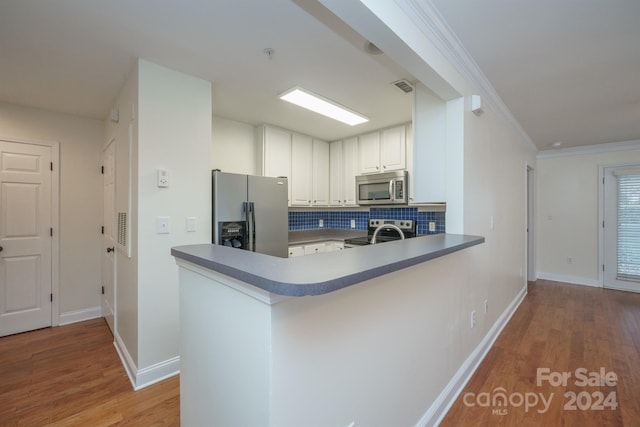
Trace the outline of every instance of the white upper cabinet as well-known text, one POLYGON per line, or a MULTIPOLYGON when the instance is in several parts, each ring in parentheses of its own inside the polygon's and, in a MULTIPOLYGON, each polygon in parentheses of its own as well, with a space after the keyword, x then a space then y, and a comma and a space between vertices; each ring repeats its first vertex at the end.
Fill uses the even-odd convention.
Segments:
POLYGON ((344 197, 343 164, 343 141, 335 141, 330 144, 330 151, 329 155, 330 159, 329 173, 330 185, 330 205, 335 206, 342 206, 344 197))
POLYGON ((380 131, 367 134, 361 135, 358 142, 359 146, 358 150, 359 156, 359 172, 363 174, 380 172, 380 131))
POLYGON ((309 206, 312 202, 312 195, 313 175, 312 171, 313 157, 313 141, 311 137, 294 133, 292 137, 292 159, 295 159, 292 163, 291 190, 291 206, 309 206))
POLYGON ((312 172, 313 177, 312 182, 312 205, 317 206, 329 206, 329 174, 330 148, 328 142, 314 139, 313 141, 312 172))
POLYGON ((355 178, 358 173, 358 139, 354 136, 353 138, 345 139, 342 145, 342 160, 343 166, 342 171, 343 191, 343 204, 347 206, 352 206, 356 205, 356 193, 355 178))
POLYGON ((401 170, 406 169, 406 126, 402 125, 380 131, 359 136, 358 146, 359 162, 359 173, 363 174, 401 170))
POLYGON ((330 206, 356 206, 356 201, 355 178, 358 172, 358 138, 354 137, 339 141, 335 141, 330 144, 330 206))
POLYGON ((292 132, 281 129, 265 125, 257 127, 257 139, 258 143, 257 152, 257 172, 263 176, 278 177, 284 176, 288 178, 288 185, 289 203, 291 203, 291 185, 292 171, 291 167, 292 151, 292 132))
POLYGON ((397 170, 402 170, 406 168, 406 128, 403 124, 403 126, 394 127, 381 131, 380 150, 380 160, 382 172, 397 170))
POLYGON ((292 136, 291 132, 276 128, 264 126, 263 129, 263 164, 261 168, 264 176, 278 177, 281 176, 291 177, 291 146, 292 136))
POLYGON ((329 145, 326 141, 315 140, 308 136, 294 133, 292 135, 292 155, 291 192, 291 206, 329 206, 329 145))

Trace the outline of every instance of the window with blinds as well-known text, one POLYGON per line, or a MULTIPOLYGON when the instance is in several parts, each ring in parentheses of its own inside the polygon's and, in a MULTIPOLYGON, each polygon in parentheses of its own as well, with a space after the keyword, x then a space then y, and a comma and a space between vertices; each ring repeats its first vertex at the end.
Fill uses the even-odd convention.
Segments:
POLYGON ((635 281, 640 282, 640 170, 619 170, 614 173, 617 177, 617 224, 617 278, 621 280, 635 281))

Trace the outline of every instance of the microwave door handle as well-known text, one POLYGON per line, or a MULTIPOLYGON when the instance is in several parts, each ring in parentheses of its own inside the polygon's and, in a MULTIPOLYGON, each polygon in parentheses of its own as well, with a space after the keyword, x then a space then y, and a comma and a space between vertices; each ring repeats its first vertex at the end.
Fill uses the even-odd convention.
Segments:
POLYGON ((392 202, 395 200, 394 186, 395 182, 392 178, 389 183, 389 201, 392 202))

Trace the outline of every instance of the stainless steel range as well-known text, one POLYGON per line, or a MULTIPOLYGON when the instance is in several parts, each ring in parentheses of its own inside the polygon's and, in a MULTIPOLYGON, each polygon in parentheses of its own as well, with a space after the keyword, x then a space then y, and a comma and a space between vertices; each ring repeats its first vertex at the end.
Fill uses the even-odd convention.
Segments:
POLYGON ((368 232, 367 236, 345 239, 344 243, 346 248, 350 248, 367 245, 375 243, 380 243, 407 238, 411 238, 416 236, 416 222, 412 220, 373 219, 370 219, 368 225, 368 232))

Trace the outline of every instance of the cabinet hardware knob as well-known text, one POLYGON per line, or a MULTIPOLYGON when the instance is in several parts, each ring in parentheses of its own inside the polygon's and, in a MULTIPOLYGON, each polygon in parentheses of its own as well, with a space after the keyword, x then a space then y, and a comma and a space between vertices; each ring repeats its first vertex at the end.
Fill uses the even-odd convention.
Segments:
POLYGON ((114 247, 111 247, 107 248, 107 253, 113 252, 115 249, 114 247))
POLYGON ((1 245, 0 247, 0 252, 4 251, 3 250, 3 248, 1 245))

